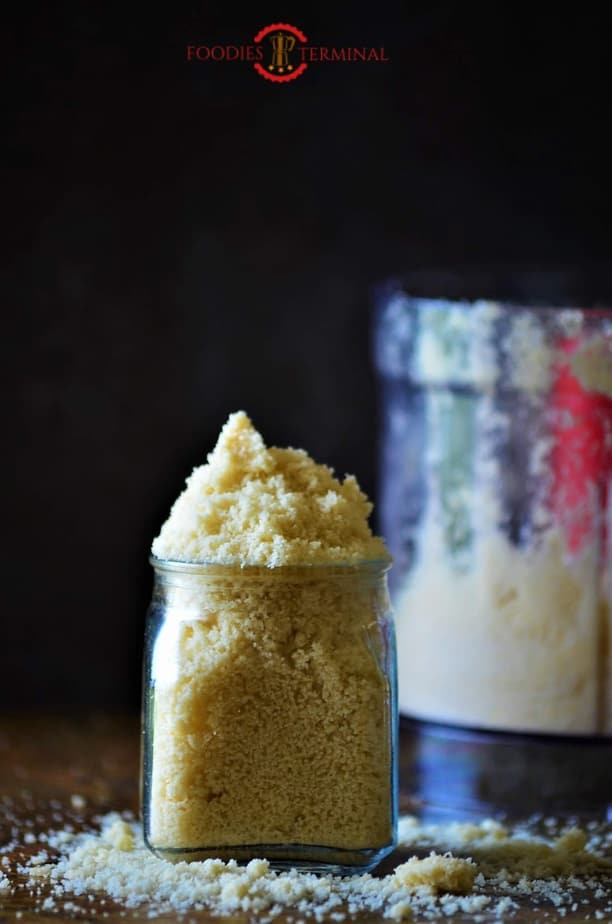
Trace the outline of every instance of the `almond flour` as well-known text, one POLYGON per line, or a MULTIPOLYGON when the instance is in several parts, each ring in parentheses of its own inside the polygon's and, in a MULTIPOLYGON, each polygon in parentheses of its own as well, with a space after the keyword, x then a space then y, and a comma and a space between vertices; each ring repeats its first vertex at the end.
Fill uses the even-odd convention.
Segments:
POLYGON ((542 917, 556 921, 579 909, 583 920, 608 920, 612 918, 612 831, 609 826, 591 823, 586 829, 571 828, 559 831, 559 824, 553 820, 543 826, 551 831, 550 835, 535 834, 531 826, 505 827, 491 820, 476 824, 421 825, 414 817, 400 819, 400 850, 414 852, 387 876, 360 875, 342 878, 295 872, 274 873, 265 859, 256 859, 243 866, 233 861, 208 860, 201 862, 171 864, 153 856, 144 846, 140 824, 113 812, 100 820, 101 830, 80 834, 66 831, 38 834, 38 843, 55 856, 48 864, 29 861, 3 868, 13 890, 28 889, 36 906, 47 910, 76 909, 75 900, 101 904, 111 899, 127 909, 138 908, 153 916, 205 909, 217 915, 256 914, 264 921, 285 913, 297 921, 309 918, 339 921, 363 911, 399 921, 413 917, 434 920, 459 914, 472 914, 475 920, 522 919, 522 909, 539 910, 542 917))
POLYGON ((347 475, 341 483, 327 466, 316 464, 304 450, 267 447, 245 413, 240 411, 230 416, 207 463, 194 470, 152 546, 156 558, 195 562, 214 562, 218 564, 279 566, 389 559, 383 540, 372 535, 367 520, 373 508, 353 476, 347 475))

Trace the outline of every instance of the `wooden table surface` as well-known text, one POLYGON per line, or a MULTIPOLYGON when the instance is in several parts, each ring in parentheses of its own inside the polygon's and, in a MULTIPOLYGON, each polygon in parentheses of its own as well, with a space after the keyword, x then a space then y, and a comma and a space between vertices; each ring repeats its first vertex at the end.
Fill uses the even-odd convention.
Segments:
MULTIPOLYGON (((0 717, 0 845, 9 843, 16 834, 44 832, 71 824, 78 830, 92 825, 94 816, 113 810, 138 812, 139 723, 137 717, 105 714, 74 716, 21 714, 0 717), (87 800, 83 809, 71 802, 75 794, 87 800)), ((166 921, 177 920, 175 915, 149 917, 147 908, 127 911, 106 896, 75 897, 73 911, 42 911, 38 901, 23 888, 12 893, 0 893, 0 924, 10 921, 59 921, 66 920, 103 921, 107 924, 118 924, 127 920, 166 921)), ((564 921, 568 924, 609 919, 602 911, 610 899, 590 897, 590 903, 560 917, 551 906, 534 908, 527 903, 511 917, 516 921, 564 921)), ((398 851, 382 864, 377 873, 386 874, 413 852, 398 851)), ((186 919, 193 922, 210 921, 213 916, 201 910, 189 914, 186 919)), ((20 856, 40 851, 40 843, 18 849, 20 856)), ((236 915, 221 920, 236 922, 253 921, 253 915, 236 915)), ((482 922, 496 919, 485 911, 478 919, 482 922)), ((407 743, 401 756, 404 764, 410 755, 407 743)), ((457 915, 451 920, 460 921, 471 920, 467 915, 457 915)), ((404 812, 413 808, 405 798, 401 807, 404 812)), ((373 916, 362 914, 358 920, 374 920, 373 916)))

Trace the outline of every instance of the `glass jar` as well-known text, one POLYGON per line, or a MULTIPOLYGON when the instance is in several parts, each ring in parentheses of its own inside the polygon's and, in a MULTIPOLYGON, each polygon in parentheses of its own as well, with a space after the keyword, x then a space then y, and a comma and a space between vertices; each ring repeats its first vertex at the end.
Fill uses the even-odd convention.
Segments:
MULTIPOLYGON (((414 297, 404 284, 391 284, 382 295, 376 330, 376 357, 382 385, 382 448, 380 512, 382 529, 395 560, 391 590, 396 616, 400 713, 413 720, 481 730, 477 748, 468 748, 465 735, 420 727, 410 760, 412 784, 419 773, 419 795, 449 800, 448 755, 456 754, 453 774, 461 773, 461 789, 472 786, 475 799, 495 808, 495 793, 518 788, 517 765, 535 780, 539 760, 542 778, 551 779, 551 745, 523 744, 510 760, 511 743, 504 742, 507 767, 513 766, 511 781, 499 774, 500 743, 491 745, 490 731, 599 738, 612 734, 611 525, 609 494, 612 481, 612 312, 493 301, 414 297), (494 759, 481 757, 492 746, 494 759)), ((568 801, 569 779, 550 788, 549 808, 568 801)), ((610 747, 594 747, 590 763, 600 763, 610 747)), ((582 763, 585 779, 595 778, 582 763)), ((575 769, 574 758, 564 762, 575 769)))
POLYGON ((387 562, 365 562, 354 565, 291 566, 274 568, 189 564, 151 559, 156 575, 147 624, 144 674, 142 811, 146 844, 159 856, 172 860, 268 858, 275 866, 340 873, 371 869, 394 848, 396 832, 396 678, 394 633, 386 582, 387 562))

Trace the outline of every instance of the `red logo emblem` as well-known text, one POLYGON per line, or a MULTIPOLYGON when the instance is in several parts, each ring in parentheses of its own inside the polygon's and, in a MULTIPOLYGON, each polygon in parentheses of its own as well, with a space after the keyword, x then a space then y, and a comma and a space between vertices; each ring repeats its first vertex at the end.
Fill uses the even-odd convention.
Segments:
POLYGON ((279 83, 284 83, 294 80, 305 71, 308 65, 303 61, 296 65, 293 53, 298 43, 304 44, 308 41, 306 36, 302 31, 291 25, 284 23, 276 23, 261 29, 254 38, 254 42, 258 45, 268 38, 269 48, 269 54, 264 64, 257 60, 254 64, 255 70, 265 79, 279 83))

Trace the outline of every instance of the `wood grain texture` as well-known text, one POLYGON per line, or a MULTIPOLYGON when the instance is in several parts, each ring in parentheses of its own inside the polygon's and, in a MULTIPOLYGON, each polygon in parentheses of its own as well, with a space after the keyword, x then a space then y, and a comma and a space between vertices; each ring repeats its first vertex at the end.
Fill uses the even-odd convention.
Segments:
MULTIPOLYGON (((41 843, 23 844, 25 833, 35 834, 71 824, 77 831, 95 824, 95 817, 111 810, 138 811, 139 722, 135 716, 97 714, 68 717, 50 714, 24 714, 0 717, 0 848, 18 836, 23 845, 9 852, 9 859, 23 861, 41 849, 41 843), (74 800, 74 796, 84 797, 84 805, 74 800)), ((178 917, 174 914, 149 916, 151 909, 145 906, 135 911, 125 909, 104 895, 59 898, 55 909, 46 911, 40 907, 46 893, 32 893, 25 885, 25 878, 21 876, 13 893, 0 893, 0 924, 10 921, 65 921, 76 920, 116 924, 127 921, 174 921, 178 917)), ((551 905, 532 906, 527 900, 511 920, 529 922, 562 920, 571 924, 595 920, 598 912, 601 916, 607 899, 597 898, 587 889, 580 896, 589 902, 561 917, 551 905)), ((397 851, 376 872, 384 875, 413 852, 397 851)), ((209 922, 215 918, 206 911, 190 912, 183 920, 194 922, 209 922)), ((254 915, 236 914, 222 920, 234 922, 254 920, 254 915)), ((477 919, 483 923, 496 920, 496 916, 485 912, 477 919)), ((408 755, 412 743, 403 735, 402 750, 408 755)), ((455 915, 453 921, 470 921, 469 915, 455 915)), ((376 920, 374 916, 361 914, 360 921, 376 920)), ((401 806, 404 811, 411 807, 405 796, 401 806)), ((279 916, 279 924, 286 922, 286 916, 279 916)))

